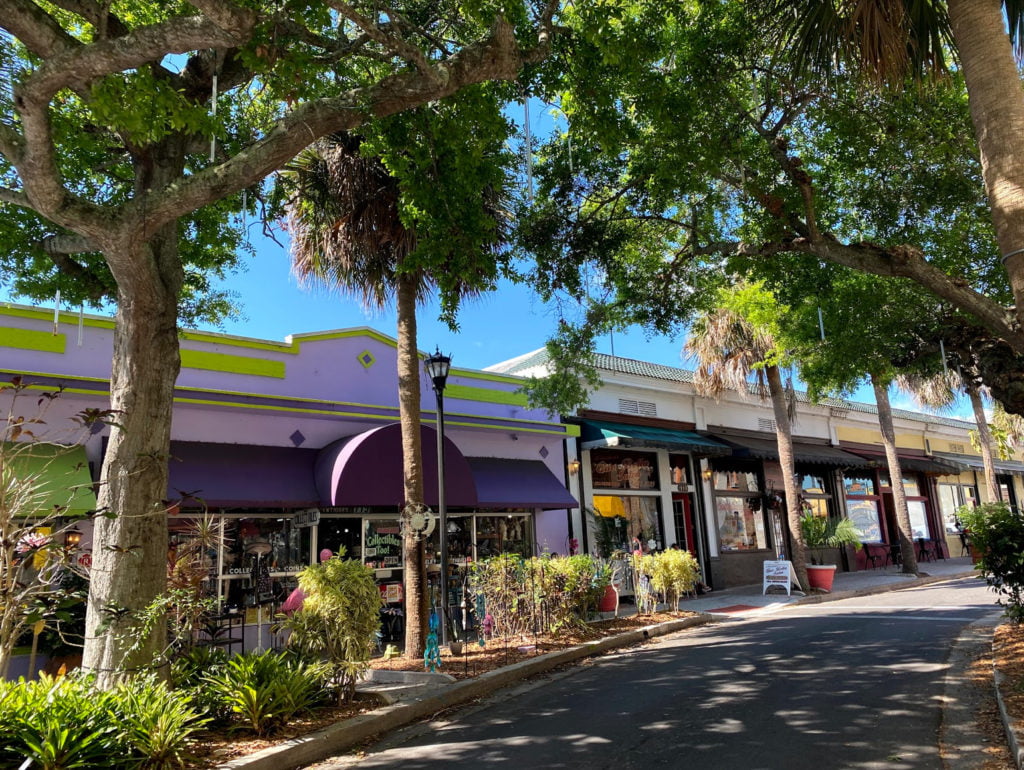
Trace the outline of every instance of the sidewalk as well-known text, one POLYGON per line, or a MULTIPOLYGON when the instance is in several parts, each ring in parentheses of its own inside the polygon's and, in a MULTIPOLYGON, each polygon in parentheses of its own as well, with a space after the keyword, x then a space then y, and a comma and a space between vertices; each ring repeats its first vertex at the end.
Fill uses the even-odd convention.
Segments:
MULTIPOLYGON (((969 557, 926 563, 920 566, 926 577, 918 578, 903 576, 893 567, 854 573, 836 573, 833 593, 806 596, 778 594, 762 595, 760 584, 726 589, 683 601, 680 609, 702 614, 626 632, 572 648, 549 653, 466 680, 455 682, 448 675, 416 672, 380 672, 358 689, 376 692, 390 701, 390 705, 222 765, 222 770, 282 770, 304 766, 342 752, 351 747, 439 712, 494 693, 498 689, 586 657, 635 644, 650 638, 728 618, 754 615, 790 604, 822 602, 889 591, 905 586, 916 586, 975 574, 969 557)), ((633 606, 627 604, 619 614, 633 614, 633 606)))

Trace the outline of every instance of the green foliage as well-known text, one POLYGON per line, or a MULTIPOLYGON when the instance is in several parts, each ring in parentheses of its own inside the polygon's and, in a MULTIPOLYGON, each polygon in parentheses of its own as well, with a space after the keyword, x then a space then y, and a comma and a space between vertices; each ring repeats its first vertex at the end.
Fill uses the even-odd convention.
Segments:
POLYGON ((285 724, 296 715, 308 711, 324 700, 327 690, 329 672, 325 666, 303 662, 292 655, 269 651, 248 653, 231 657, 223 667, 204 678, 206 684, 238 723, 239 728, 250 730, 260 736, 268 735, 285 724))
POLYGON ((346 559, 339 553, 326 561, 306 568, 297 576, 304 598, 301 609, 281 620, 281 627, 291 632, 287 645, 302 655, 326 661, 338 690, 339 700, 352 699, 357 681, 367 668, 380 626, 381 597, 372 570, 358 561, 346 559))
POLYGON ((823 550, 829 548, 840 548, 847 545, 853 545, 858 551, 861 547, 861 540, 863 536, 850 519, 819 516, 812 513, 806 513, 800 517, 800 525, 806 547, 811 550, 815 557, 816 563, 823 563, 823 550))
POLYGON ((103 767, 113 770, 165 770, 184 767, 189 755, 189 742, 206 721, 192 707, 190 699, 149 678, 142 677, 123 684, 108 692, 98 691, 91 677, 80 676, 53 678, 44 675, 37 681, 0 682, 0 727, 5 739, 0 745, 0 766, 17 768, 25 758, 32 760, 32 767, 47 770, 66 770, 103 767))
POLYGON ((693 591, 699 578, 699 566, 697 561, 689 551, 671 549, 652 555, 649 565, 651 570, 649 574, 651 587, 662 594, 670 609, 677 609, 682 596, 693 591))
POLYGON ((494 635, 512 638, 535 633, 550 633, 566 628, 584 628, 586 621, 592 614, 611 579, 611 569, 589 555, 561 557, 544 557, 525 559, 516 555, 506 554, 471 564, 470 584, 473 590, 483 594, 487 611, 494 619, 494 635))
POLYGON ((996 591, 1006 616, 1016 623, 1024 622, 1024 518, 1020 513, 1012 511, 1007 504, 1001 502, 983 504, 973 508, 965 506, 956 511, 965 529, 969 534, 973 551, 979 558, 977 565, 989 585, 996 591))

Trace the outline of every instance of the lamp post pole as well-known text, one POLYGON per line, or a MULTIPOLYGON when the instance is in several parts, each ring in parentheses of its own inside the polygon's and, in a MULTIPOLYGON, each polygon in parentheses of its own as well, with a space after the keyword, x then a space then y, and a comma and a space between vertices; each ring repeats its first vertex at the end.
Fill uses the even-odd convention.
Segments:
POLYGON ((442 646, 448 645, 448 567, 447 518, 445 474, 444 423, 444 392, 452 358, 444 355, 438 350, 425 360, 425 368, 432 381, 436 399, 437 466, 438 470, 438 521, 440 533, 440 575, 441 617, 440 642, 442 646))

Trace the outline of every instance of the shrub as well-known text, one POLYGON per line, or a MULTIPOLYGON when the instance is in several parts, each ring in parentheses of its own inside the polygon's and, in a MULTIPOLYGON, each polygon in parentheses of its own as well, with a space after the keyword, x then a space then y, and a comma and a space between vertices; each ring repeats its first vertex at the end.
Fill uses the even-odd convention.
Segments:
POLYGON ((970 535, 972 547, 979 558, 977 566, 984 576, 988 585, 995 589, 1006 616, 1016 623, 1024 622, 1024 517, 1013 511, 1004 503, 985 503, 973 509, 964 506, 958 512, 959 518, 970 535))
POLYGON ((354 698, 356 684, 360 676, 367 670, 380 626, 381 597, 372 570, 357 561, 343 559, 340 554, 324 562, 306 568, 298 575, 299 586, 304 596, 302 607, 289 617, 282 618, 281 626, 291 632, 288 645, 304 656, 325 659, 338 691, 338 701, 354 698))
POLYGON ((473 589, 484 596, 486 610, 494 619, 494 630, 497 635, 511 637, 525 635, 533 631, 551 633, 569 627, 582 627, 589 616, 595 611, 600 598, 611 579, 611 569, 588 555, 524 559, 514 555, 506 554, 472 564, 471 583, 473 589))
POLYGON ((202 717, 193 709, 191 699, 180 692, 173 692, 163 683, 150 678, 141 678, 120 684, 110 695, 108 709, 118 727, 119 738, 139 760, 136 766, 143 770, 167 770, 184 767, 190 757, 189 746, 195 733, 204 727, 210 720, 202 717))
POLYGON ((667 550, 652 557, 650 580, 651 587, 662 594, 672 610, 677 609, 682 595, 693 591, 697 581, 699 572, 697 560, 689 552, 681 550, 667 550))
POLYGON ((290 654, 268 651, 260 653, 248 653, 231 657, 220 670, 208 676, 204 680, 222 708, 240 723, 240 727, 251 730, 259 736, 268 735, 296 715, 309 710, 324 699, 327 689, 328 672, 324 666, 304 662, 290 654))

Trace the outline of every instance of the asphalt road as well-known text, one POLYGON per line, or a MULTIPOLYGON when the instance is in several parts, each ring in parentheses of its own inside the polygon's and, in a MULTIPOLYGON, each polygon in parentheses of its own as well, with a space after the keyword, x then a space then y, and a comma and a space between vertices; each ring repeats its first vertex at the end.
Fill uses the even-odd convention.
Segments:
POLYGON ((978 580, 970 579, 855 599, 788 608, 766 616, 730 621, 680 633, 501 693, 480 704, 395 733, 360 755, 318 764, 316 768, 400 768, 404 770, 504 767, 516 770, 539 768, 698 768, 702 770, 823 770, 827 768, 941 768, 938 737, 946 662, 952 642, 968 623, 998 614, 991 595, 978 580))

